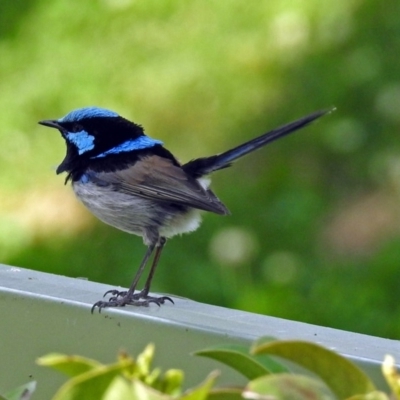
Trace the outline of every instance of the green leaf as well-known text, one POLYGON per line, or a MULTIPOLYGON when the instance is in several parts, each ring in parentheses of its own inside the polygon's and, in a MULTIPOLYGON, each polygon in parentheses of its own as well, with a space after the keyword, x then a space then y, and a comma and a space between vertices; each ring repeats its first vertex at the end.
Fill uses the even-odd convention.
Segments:
POLYGON ((266 344, 269 343, 277 341, 277 339, 273 337, 269 336, 262 336, 254 341, 251 346, 250 349, 250 353, 252 354, 254 353, 254 349, 266 344))
POLYGON ((205 379, 206 380, 196 387, 185 392, 179 399, 184 400, 203 400, 207 399, 210 392, 212 388, 219 373, 218 371, 214 371, 207 375, 209 376, 205 379))
POLYGON ((143 351, 143 352, 138 355, 137 357, 136 366, 135 368, 139 374, 139 376, 148 376, 150 372, 151 364, 154 358, 155 348, 154 344, 153 343, 149 343, 143 351))
POLYGON ((396 399, 400 399, 400 376, 397 370, 394 357, 390 355, 386 355, 383 362, 382 367, 382 372, 387 383, 396 399))
POLYGON ((134 393, 131 382, 129 380, 125 379, 121 376, 116 376, 111 382, 104 394, 101 398, 101 400, 130 400, 134 399, 134 393))
POLYGON ((250 382, 246 387, 243 393, 243 397, 247 399, 265 399, 266 397, 275 399, 284 400, 335 400, 335 398, 327 386, 317 379, 302 375, 283 373, 258 378, 250 382))
POLYGON ((375 390, 375 386, 364 372, 355 365, 343 357, 314 343, 299 341, 276 341, 263 344, 253 349, 253 354, 268 354, 282 357, 296 363, 320 376, 323 380, 339 398, 346 398, 358 394, 366 394, 375 390))
POLYGON ((76 376, 96 368, 103 365, 102 364, 94 360, 85 357, 73 355, 68 355, 56 353, 51 353, 37 359, 37 364, 41 366, 46 366, 72 377, 76 376))
MULTIPOLYGON (((172 397, 168 395, 162 393, 151 387, 150 387, 141 381, 136 378, 132 383, 132 397, 129 398, 129 400, 162 400, 177 399, 176 397, 172 397)), ((118 397, 114 400, 120 400, 118 397)))
POLYGON ((31 397, 36 388, 36 383, 35 381, 31 381, 7 392, 4 396, 0 396, 0 400, 29 400, 31 397))
POLYGON ((218 388, 212 389, 207 398, 207 400, 243 400, 242 394, 243 392, 243 388, 239 387, 230 387, 226 388, 218 388))
POLYGON ((168 369, 164 374, 160 383, 159 382, 160 391, 166 394, 173 395, 177 395, 181 393, 184 374, 182 370, 174 369, 168 369))
POLYGON ((124 369, 131 367, 131 360, 126 360, 126 362, 120 361, 114 364, 105 366, 101 364, 101 366, 74 377, 66 382, 58 391, 52 400, 70 400, 93 399, 102 399, 104 395, 112 384, 116 377, 123 379, 120 375, 124 369))
MULTIPOLYGON (((347 400, 388 400, 392 399, 386 394, 382 392, 378 391, 374 391, 367 394, 364 394, 356 395, 346 399, 347 400)), ((396 397, 395 397, 396 399, 398 398, 396 397)))
POLYGON ((235 345, 219 345, 221 346, 212 347, 198 351, 193 354, 197 355, 207 357, 221 362, 231 367, 249 379, 253 379, 267 374, 287 371, 286 367, 269 357, 264 355, 258 355, 256 356, 249 353, 249 349, 243 346, 235 345))

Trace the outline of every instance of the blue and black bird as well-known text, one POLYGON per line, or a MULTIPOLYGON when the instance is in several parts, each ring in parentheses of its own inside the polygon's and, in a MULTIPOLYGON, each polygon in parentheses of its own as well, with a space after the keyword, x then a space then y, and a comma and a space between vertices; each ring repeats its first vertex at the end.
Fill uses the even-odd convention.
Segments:
POLYGON ((200 211, 207 211, 222 215, 230 214, 227 208, 209 188, 208 174, 230 166, 233 161, 275 140, 304 127, 330 111, 326 110, 316 112, 271 131, 223 153, 207 157, 195 159, 185 164, 181 164, 170 151, 163 147, 163 143, 146 135, 141 126, 124 118, 112 111, 96 107, 76 109, 60 119, 39 121, 39 123, 59 130, 66 143, 66 156, 56 170, 57 174, 67 172, 65 183, 71 181, 75 194, 92 213, 102 221, 119 229, 142 237, 147 250, 128 291, 111 290, 105 293, 111 296, 108 301, 97 301, 92 308, 92 312, 97 306, 100 310, 106 307, 122 307, 127 305, 146 306, 151 303, 162 304, 166 301, 173 301, 168 296, 156 297, 149 295, 151 283, 162 251, 167 239, 175 235, 194 231, 199 227, 201 219, 200 211), (144 287, 141 291, 136 291, 139 280, 153 252, 154 256, 144 287))

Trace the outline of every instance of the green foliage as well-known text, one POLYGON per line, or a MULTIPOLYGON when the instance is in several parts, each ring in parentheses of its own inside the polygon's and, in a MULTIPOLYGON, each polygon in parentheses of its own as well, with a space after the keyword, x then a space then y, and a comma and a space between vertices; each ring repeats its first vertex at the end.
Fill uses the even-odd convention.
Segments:
POLYGON ((54 396, 53 400, 97 399, 108 400, 117 399, 121 400, 128 399, 138 399, 161 400, 171 399, 200 400, 205 399, 214 383, 217 374, 213 373, 200 385, 182 394, 183 371, 171 369, 162 374, 160 369, 151 369, 151 365, 154 355, 154 345, 148 345, 144 351, 138 356, 136 360, 123 353, 120 354, 116 363, 108 365, 104 365, 92 360, 77 356, 68 356, 60 354, 52 354, 42 357, 38 360, 39 365, 50 367, 71 377, 58 391, 54 396))
POLYGON ((296 341, 273 342, 269 341, 263 344, 259 342, 251 351, 255 354, 263 354, 274 355, 294 362, 321 377, 321 378, 339 398, 346 398, 358 393, 368 393, 376 389, 365 373, 348 360, 337 354, 313 343, 296 341), (333 369, 336 372, 332 373, 333 369))
POLYGON ((143 125, 150 136, 163 140, 182 161, 218 152, 312 111, 335 105, 338 111, 303 131, 260 151, 213 177, 213 188, 233 213, 229 218, 208 215, 197 233, 169 241, 152 289, 224 306, 384 337, 398 338, 400 304, 397 299, 399 247, 399 128, 400 2, 329 0, 282 1, 278 0, 183 1, 175 0, 100 0, 82 3, 72 0, 2 1, 0 16, 0 169, 0 259, 3 263, 123 286, 129 285, 144 250, 141 240, 99 224, 82 209, 54 170, 64 155, 64 145, 56 134, 37 126, 37 120, 60 117, 74 108, 93 104, 113 109, 143 125))
POLYGON ((3 395, 0 394, 0 400, 30 400, 36 388, 36 381, 32 381, 28 383, 11 390, 3 395))
POLYGON ((196 354, 219 360, 236 369, 251 380, 245 388, 244 392, 246 398, 258 398, 253 393, 257 393, 261 395, 276 395, 280 399, 292 399, 296 398, 303 399, 313 398, 336 399, 344 399, 359 394, 366 395, 377 390, 372 382, 365 373, 352 363, 341 356, 316 344, 300 341, 276 341, 269 338, 261 338, 249 350, 241 349, 240 354, 234 347, 231 351, 225 346, 202 350, 196 354), (266 367, 263 372, 259 367, 259 359, 260 355, 277 356, 281 359, 289 361, 301 367, 319 377, 319 379, 291 372, 282 364, 279 372, 272 373, 266 367), (251 374, 247 372, 258 369, 256 373, 251 374), (228 358, 226 353, 230 353, 228 358), (236 358, 236 362, 231 361, 236 358), (310 393, 316 396, 312 397, 310 393))
POLYGON ((267 376, 261 377, 250 382, 243 393, 246 398, 257 398, 264 395, 271 396, 280 400, 309 399, 322 399, 326 400, 330 399, 334 399, 326 385, 312 378, 306 376, 295 374, 280 374, 282 375, 267 376))
POLYGON ((282 364, 278 363, 272 358, 267 356, 250 354, 246 347, 237 345, 226 345, 224 346, 219 346, 202 350, 195 353, 197 355, 211 358, 221 362, 233 368, 244 375, 247 379, 253 379, 271 373, 286 372, 287 370, 282 364))
MULTIPOLYGON (((166 400, 170 399, 201 400, 205 399, 214 400, 265 399, 274 398, 282 400, 309 400, 314 399, 335 400, 339 399, 358 400, 390 400, 386 394, 377 390, 371 380, 355 365, 341 356, 316 344, 299 341, 276 341, 264 338, 258 341, 250 348, 224 345, 198 351, 196 354, 222 362, 245 376, 250 381, 243 387, 235 386, 218 388, 214 387, 218 372, 214 371, 199 385, 194 388, 184 391, 182 387, 183 371, 172 369, 162 374, 159 369, 151 369, 155 346, 149 344, 136 360, 125 354, 120 354, 116 363, 105 365, 92 360, 77 356, 69 356, 58 354, 50 354, 39 359, 38 363, 64 373, 70 378, 57 392, 51 400, 76 400, 86 398, 104 400, 129 400, 133 399, 166 400), (285 361, 290 361, 290 368, 286 365, 285 361)), ((394 366, 394 360, 390 357, 385 360, 383 372, 395 399, 400 399, 400 377, 394 366)))

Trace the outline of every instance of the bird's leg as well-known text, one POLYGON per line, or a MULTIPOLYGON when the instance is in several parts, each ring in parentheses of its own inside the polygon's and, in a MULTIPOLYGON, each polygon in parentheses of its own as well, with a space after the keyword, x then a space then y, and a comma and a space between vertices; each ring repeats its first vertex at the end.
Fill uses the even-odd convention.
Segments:
POLYGON ((146 265, 150 257, 154 250, 156 243, 151 243, 148 247, 144 257, 138 269, 130 286, 128 291, 119 291, 115 289, 108 291, 104 293, 103 297, 107 296, 110 293, 113 297, 110 298, 110 302, 118 299, 118 297, 124 297, 128 296, 131 297, 134 293, 134 292, 143 272, 146 265))
MULTIPOLYGON (((150 244, 152 245, 149 245, 145 255, 139 268, 132 282, 126 295, 126 296, 131 297, 134 293, 134 292, 146 265, 150 257, 154 250, 155 246, 155 244, 150 244)), ((156 254, 157 256, 157 252, 156 250, 156 254)))
POLYGON ((161 236, 156 246, 156 250, 149 274, 146 280, 144 287, 140 293, 134 295, 135 299, 143 299, 143 303, 155 302, 159 305, 164 303, 166 299, 167 300, 173 302, 171 298, 164 296, 156 298, 154 297, 148 296, 150 289, 151 283, 160 258, 161 254, 166 242, 166 238, 161 236))
POLYGON ((156 250, 152 265, 148 276, 146 280, 145 285, 142 291, 140 292, 144 297, 148 295, 153 277, 160 258, 163 249, 166 242, 166 239, 162 236, 157 244, 156 249, 156 250))
POLYGON ((113 290, 107 291, 104 295, 110 294, 114 295, 107 301, 97 301, 92 307, 91 311, 92 313, 97 306, 100 313, 102 308, 113 307, 123 307, 126 305, 147 306, 151 303, 155 303, 159 305, 163 304, 166 300, 173 302, 168 296, 157 297, 148 296, 152 279, 154 275, 161 253, 166 241, 165 237, 161 237, 157 243, 150 244, 128 291, 123 291, 113 290), (146 265, 155 248, 156 248, 156 251, 150 271, 143 290, 136 294, 134 292, 146 265))

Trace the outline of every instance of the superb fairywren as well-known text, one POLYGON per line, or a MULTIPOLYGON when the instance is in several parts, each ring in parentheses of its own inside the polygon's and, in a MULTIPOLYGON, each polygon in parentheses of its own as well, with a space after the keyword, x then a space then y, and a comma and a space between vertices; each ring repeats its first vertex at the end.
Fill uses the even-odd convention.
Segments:
POLYGON ((151 303, 162 304, 167 300, 174 302, 168 296, 154 297, 149 295, 150 286, 163 248, 167 239, 176 235, 196 230, 200 223, 200 211, 207 211, 222 215, 230 214, 228 209, 209 188, 209 182, 205 177, 212 172, 230 166, 233 161, 283 136, 302 128, 325 114, 331 110, 319 111, 271 131, 223 153, 213 156, 195 159, 183 165, 164 147, 162 142, 145 135, 143 128, 111 111, 96 107, 88 107, 75 110, 60 119, 40 121, 42 125, 58 129, 66 142, 67 150, 65 158, 56 170, 57 174, 67 172, 65 183, 71 181, 74 192, 87 208, 102 221, 119 229, 142 237, 147 250, 128 291, 110 290, 104 296, 111 294, 109 301, 99 301, 92 306, 92 313, 95 308, 120 307, 127 305, 146 306, 151 303), (155 253, 148 277, 142 290, 135 294, 137 285, 147 263, 154 251, 155 253))

